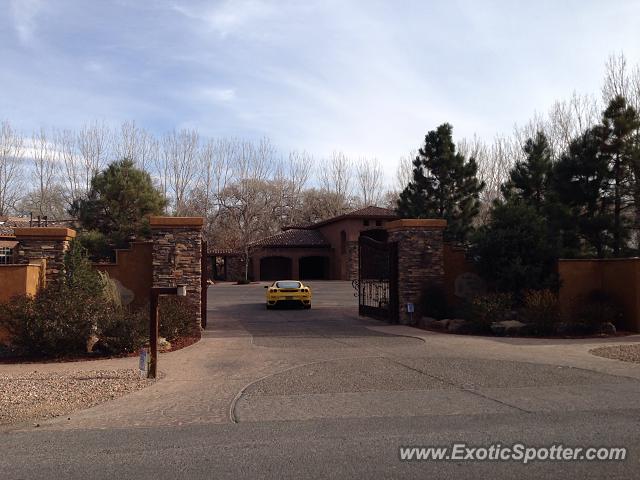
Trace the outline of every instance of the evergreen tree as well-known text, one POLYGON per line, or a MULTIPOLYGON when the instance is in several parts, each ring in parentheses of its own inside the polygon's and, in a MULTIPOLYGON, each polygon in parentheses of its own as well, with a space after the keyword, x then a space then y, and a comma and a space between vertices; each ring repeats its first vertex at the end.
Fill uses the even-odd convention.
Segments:
POLYGON ((546 137, 543 132, 537 132, 536 136, 527 140, 523 148, 526 157, 524 161, 517 161, 509 175, 509 179, 501 188, 502 193, 506 200, 518 199, 531 206, 539 213, 544 209, 550 182, 552 170, 552 156, 550 147, 546 137))
POLYGON ((630 215, 625 212, 633 205, 633 186, 632 175, 636 153, 636 133, 640 125, 640 119, 634 108, 628 105, 624 97, 618 96, 612 99, 604 112, 601 127, 604 139, 602 146, 602 153, 607 157, 612 175, 613 191, 613 250, 614 256, 620 256, 627 243, 630 231, 630 215))
POLYGON ((133 161, 125 159, 112 163, 103 171, 94 176, 87 198, 75 202, 69 213, 78 218, 83 228, 89 231, 97 231, 106 237, 112 247, 124 247, 132 237, 149 234, 147 216, 162 214, 166 205, 166 201, 162 194, 155 188, 148 173, 135 167, 133 161))
POLYGON ((479 195, 485 184, 477 179, 477 165, 474 158, 467 159, 461 154, 456 152, 456 148, 452 138, 452 125, 444 124, 426 135, 424 144, 414 162, 413 179, 401 193, 397 207, 398 215, 405 218, 445 218, 448 223, 445 233, 445 239, 458 242, 464 242, 472 228, 472 221, 479 211, 479 195))
POLYGON ((563 241, 565 252, 569 251, 568 256, 595 255, 600 258, 607 256, 613 251, 613 239, 612 232, 614 224, 613 209, 613 197, 611 193, 612 173, 607 156, 602 154, 603 130, 597 126, 592 128, 571 142, 568 149, 557 162, 553 170, 552 190, 556 200, 555 216, 563 231, 563 241))
POLYGON ((533 206, 517 199, 507 202, 497 202, 492 206, 490 222, 476 231, 473 240, 472 252, 477 261, 479 271, 483 277, 490 281, 497 290, 508 292, 520 292, 527 289, 553 288, 557 286, 556 263, 558 256, 558 246, 549 235, 549 227, 545 218, 533 206))

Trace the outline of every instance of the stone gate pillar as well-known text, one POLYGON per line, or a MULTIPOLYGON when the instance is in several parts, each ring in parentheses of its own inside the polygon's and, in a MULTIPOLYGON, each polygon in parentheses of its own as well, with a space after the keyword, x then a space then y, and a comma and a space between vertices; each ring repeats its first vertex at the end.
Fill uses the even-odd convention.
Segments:
POLYGON ((14 234, 18 242, 17 253, 17 263, 22 264, 28 264, 36 260, 45 259, 46 263, 45 272, 45 282, 55 282, 63 272, 64 268, 64 258, 71 241, 76 235, 75 230, 59 227, 30 227, 28 228, 15 228, 14 234))
POLYGON ((420 299, 425 286, 430 284, 443 285, 444 275, 443 252, 443 231, 446 226, 446 221, 439 219, 406 219, 389 222, 386 227, 389 233, 388 242, 398 242, 398 282, 399 324, 409 324, 411 316, 407 311, 407 304, 414 304, 415 311, 412 316, 415 323, 422 317, 420 299))
POLYGON ((194 306, 196 323, 199 329, 201 322, 201 296, 202 286, 201 282, 202 270, 201 258, 202 252, 202 235, 203 217, 170 217, 150 216, 149 221, 152 232, 153 245, 152 249, 153 287, 174 287, 179 284, 187 286, 187 299, 194 306))

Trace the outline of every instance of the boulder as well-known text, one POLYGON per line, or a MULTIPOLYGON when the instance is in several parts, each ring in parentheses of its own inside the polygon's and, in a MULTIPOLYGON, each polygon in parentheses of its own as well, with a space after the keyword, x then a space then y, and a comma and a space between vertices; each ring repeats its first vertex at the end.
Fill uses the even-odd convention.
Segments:
POLYGON ((430 328, 432 323, 436 321, 438 321, 434 318, 425 316, 418 321, 417 326, 420 328, 430 328))
POLYGON ((496 335, 516 335, 520 334, 526 326, 526 324, 517 320, 504 320, 506 321, 492 322, 491 327, 492 332, 496 335))
POLYGON ((468 327, 468 323, 466 320, 462 319, 450 319, 447 326, 447 331, 451 333, 460 333, 464 331, 468 327))
POLYGON ((600 325, 600 332, 607 335, 615 335, 617 331, 615 326, 613 323, 609 322, 605 322, 600 325))
POLYGON ((170 351, 172 347, 170 342, 165 338, 163 337, 159 337, 158 340, 158 349, 161 353, 162 352, 170 351))
POLYGON ((439 330, 447 330, 448 328, 449 322, 452 320, 448 319, 443 319, 441 320, 435 320, 429 323, 429 328, 431 328, 439 330))

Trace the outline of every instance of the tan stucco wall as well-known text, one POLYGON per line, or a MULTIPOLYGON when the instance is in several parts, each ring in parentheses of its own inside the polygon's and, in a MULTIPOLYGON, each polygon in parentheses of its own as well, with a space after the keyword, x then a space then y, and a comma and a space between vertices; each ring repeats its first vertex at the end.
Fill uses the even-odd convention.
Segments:
POLYGON ((559 293, 561 306, 565 312, 571 314, 583 298, 594 290, 601 290, 607 293, 617 300, 623 308, 624 316, 622 325, 615 325, 621 329, 640 333, 640 262, 638 258, 626 259, 582 260, 560 260, 557 265, 561 284, 559 293))
POLYGON ((29 264, 25 265, 0 265, 0 302, 7 302, 11 297, 19 295, 34 295, 40 286, 43 265, 39 264, 29 264))
POLYGON ((116 250, 116 262, 109 264, 93 264, 97 269, 102 271, 108 273, 110 277, 118 280, 122 285, 133 293, 134 297, 132 305, 141 307, 147 304, 149 300, 149 293, 153 283, 152 260, 152 242, 134 242, 129 249, 116 250))
MULTIPOLYGON (((24 295, 35 295, 44 278, 45 263, 44 260, 38 263, 23 265, 0 265, 0 303, 5 303, 15 296, 24 295)), ((0 327, 0 344, 8 341, 9 337, 8 333, 0 327)))

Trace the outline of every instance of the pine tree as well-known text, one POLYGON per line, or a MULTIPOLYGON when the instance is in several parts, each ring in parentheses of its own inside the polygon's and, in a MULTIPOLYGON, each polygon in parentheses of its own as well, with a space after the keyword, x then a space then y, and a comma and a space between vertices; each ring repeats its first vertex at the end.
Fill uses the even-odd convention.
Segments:
POLYGON ((82 199, 74 203, 69 213, 78 218, 83 228, 89 231, 99 232, 106 237, 112 247, 120 247, 125 246, 131 237, 147 234, 148 230, 147 216, 162 214, 166 205, 166 201, 162 195, 154 186, 150 176, 147 172, 136 168, 132 160, 124 159, 112 163, 103 171, 94 176, 91 182, 91 188, 86 199, 82 199))
POLYGON ((474 158, 467 159, 461 154, 456 152, 456 148, 452 138, 452 126, 446 123, 425 135, 425 142, 414 162, 413 178, 400 195, 397 208, 398 215, 405 218, 444 218, 448 223, 445 233, 445 239, 457 242, 464 242, 472 228, 472 221, 479 211, 479 195, 485 184, 477 179, 477 165, 474 158))
POLYGON ((569 255, 595 255, 600 258, 607 256, 613 251, 613 239, 612 232, 614 224, 613 209, 613 196, 611 192, 612 173, 607 156, 603 155, 601 150, 604 141, 602 128, 595 126, 571 142, 568 149, 554 166, 551 189, 556 200, 555 216, 563 231, 565 251, 573 249, 569 255))
POLYGON ((509 179, 501 188, 502 193, 506 200, 518 199, 531 206, 539 213, 544 209, 552 171, 552 156, 550 147, 546 137, 543 132, 537 132, 536 136, 527 140, 523 148, 526 158, 516 163, 510 172, 509 179))
POLYGON ((604 139, 602 146, 602 153, 607 157, 612 174, 613 190, 613 255, 619 257, 628 240, 630 227, 629 216, 626 212, 633 204, 633 189, 632 175, 636 154, 635 149, 636 133, 640 125, 640 119, 634 108, 628 105, 624 97, 618 96, 612 99, 604 112, 601 127, 604 139))

